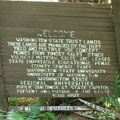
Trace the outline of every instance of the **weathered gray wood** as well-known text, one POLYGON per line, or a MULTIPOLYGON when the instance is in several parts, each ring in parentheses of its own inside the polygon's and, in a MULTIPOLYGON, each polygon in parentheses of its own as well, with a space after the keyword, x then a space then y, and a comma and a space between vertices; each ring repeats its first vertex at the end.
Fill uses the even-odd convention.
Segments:
MULTIPOLYGON (((40 29, 36 28, 37 29, 23 28, 13 28, 5 27, 1 28, 2 32, 1 30, 2 37, 27 37, 27 39, 29 34, 29 37, 36 37, 37 32, 36 34, 36 32, 43 29, 43 30, 46 29, 50 30, 55 29, 59 29, 59 27, 53 26, 49 26, 43 25, 40 29)), ((76 40, 77 38, 82 39, 89 39, 87 40, 93 39, 93 40, 97 39, 100 40, 98 39, 102 40, 100 39, 105 40, 114 40, 115 38, 115 33, 113 32, 107 32, 97 31, 81 30, 83 31, 79 30, 79 26, 77 30, 77 27, 75 31, 76 31, 75 35, 76 33, 76 40)), ((66 28, 66 29, 73 30, 72 26, 67 25, 69 26, 66 28)), ((65 28, 63 29, 65 30, 65 28)))
MULTIPOLYGON (((53 92, 54 91, 42 91, 38 90, 38 92, 30 91, 30 94, 28 89, 24 92, 25 89, 21 89, 18 93, 16 90, 16 85, 19 85, 21 80, 23 81, 28 80, 32 81, 33 80, 44 80, 37 77, 42 75, 35 74, 34 78, 28 74, 26 68, 31 68, 31 63, 27 63, 26 61, 22 64, 11 62, 11 55, 16 54, 16 55, 19 53, 13 53, 15 45, 8 45, 8 42, 15 42, 17 38, 21 37, 32 38, 40 37, 44 38, 48 38, 45 49, 46 48, 48 49, 49 38, 53 38, 57 40, 62 37, 56 36, 53 31, 56 30, 73 31, 75 36, 74 39, 71 38, 74 42, 75 39, 86 40, 100 40, 101 47, 98 51, 104 53, 104 57, 110 57, 110 65, 104 64, 102 66, 98 65, 94 65, 94 61, 92 61, 93 57, 89 57, 90 64, 92 65, 92 69, 105 69, 107 72, 104 74, 100 73, 95 79, 95 77, 87 76, 88 83, 91 81, 95 82, 91 84, 91 86, 104 85, 109 86, 110 93, 112 93, 112 89, 114 84, 114 74, 118 67, 118 59, 116 54, 117 50, 115 40, 114 27, 111 12, 111 5, 103 4, 82 4, 74 3, 76 4, 66 3, 53 3, 19 2, 1 2, 0 7, 1 27, 1 44, 0 46, 2 51, 0 53, 3 58, 3 65, 2 69, 4 74, 5 88, 7 97, 54 97, 53 92), (44 30, 50 31, 41 36, 39 36, 39 32, 44 30)), ((87 87, 85 93, 80 89, 82 88, 77 89, 71 88, 70 83, 66 83, 69 84, 65 90, 68 89, 68 93, 73 93, 73 97, 88 97, 107 96, 107 92, 103 91, 102 92, 91 90, 90 93, 87 87)), ((71 81, 75 78, 79 78, 80 77, 73 74, 76 73, 81 73, 79 66, 82 64, 78 63, 78 67, 73 63, 72 69, 76 69, 75 70, 71 76, 67 75, 66 68, 63 73, 63 77, 69 77, 69 81, 71 81)), ((63 60, 59 54, 58 57, 55 61, 54 65, 59 64, 61 65, 64 60, 60 63, 58 63, 58 60, 63 60)), ((72 97, 67 95, 67 93, 60 94, 56 95, 55 97, 72 97)), ((50 80, 45 82, 47 83, 42 85, 54 85, 54 81, 50 80)), ((52 77, 59 77, 59 72, 62 73, 58 68, 56 68, 57 72, 52 77)), ((62 43, 67 43, 66 39, 70 39, 69 35, 65 35, 62 39, 66 40, 62 43)), ((82 51, 80 50, 76 52, 76 48, 81 47, 76 45, 72 51, 73 53, 82 51)), ((79 63, 81 61, 78 54, 75 58, 79 63)), ((64 52, 64 56, 68 55, 62 47, 60 51, 64 52)), ((81 86, 80 81, 74 80, 73 87, 76 82, 79 82, 79 86, 81 86)), ((48 68, 53 68, 53 63, 48 62, 51 66, 48 68)), ((71 55, 68 56, 68 61, 75 61, 70 59, 71 55)), ((82 57, 88 56, 84 51, 82 57)), ((38 64, 49 64, 44 62, 43 63, 38 62, 38 64)), ((47 56, 49 55, 46 50, 45 55, 47 56)), ((39 60, 45 60, 42 58, 36 58, 39 60)), ((42 43, 37 41, 36 45, 42 43)), ((61 89, 61 85, 58 85, 58 88, 61 89)), ((33 55, 29 50, 30 56, 33 55)), ((44 75, 46 78, 47 71, 44 75)), ((35 59, 34 55, 32 59, 35 59)), ((85 67, 80 69, 86 69, 85 67)), ((84 74, 88 75, 88 72, 84 74)), ((23 45, 22 42, 19 44, 23 45)), ((72 44, 71 42, 67 45, 72 44)), ((68 63, 63 63, 68 65, 68 63)), ((89 84, 86 86, 89 87, 89 84)), ((52 50, 48 50, 49 52, 52 50)), ((55 59, 53 58, 51 61, 55 59)), ((58 92, 62 93, 62 91, 58 92)), ((91 51, 88 52, 92 53, 91 51)), ((22 41, 25 42, 27 41, 22 41)), ((41 73, 43 72, 38 72, 41 73)), ((82 81, 85 82, 87 81, 82 81)))
MULTIPOLYGON (((87 20, 87 22, 81 21, 75 22, 77 21, 72 22, 74 21, 64 21, 64 23, 61 22, 63 21, 42 21, 36 20, 38 21, 34 20, 24 20, 22 21, 12 21, 6 22, 4 21, 0 24, 2 24, 2 27, 7 27, 7 26, 11 27, 9 26, 14 27, 22 27, 23 24, 25 28, 26 27, 29 28, 33 27, 36 28, 36 27, 40 28, 39 27, 45 26, 45 24, 48 24, 52 26, 56 26, 60 27, 61 25, 61 28, 67 28, 68 26, 68 24, 73 27, 73 29, 77 28, 78 29, 77 27, 83 27, 83 29, 85 29, 84 27, 99 27, 97 28, 101 27, 105 27, 104 28, 103 30, 108 28, 112 29, 110 28, 113 28, 113 23, 108 23, 98 22, 100 23, 96 22, 93 22, 92 20, 88 22, 87 20)), ((94 31, 94 28, 93 29, 94 31)))
MULTIPOLYGON (((4 7, 4 5, 0 7, 0 10, 2 10, 2 13, 9 13, 7 12, 11 13, 12 10, 14 14, 15 13, 19 13, 19 14, 21 13, 26 14, 30 14, 28 13, 33 14, 39 14, 43 12, 43 13, 45 12, 49 13, 48 11, 54 12, 55 14, 54 8, 53 10, 53 6, 49 7, 43 6, 45 7, 39 6, 25 6, 23 3, 23 6, 22 4, 20 8, 18 5, 13 6, 7 5, 4 7)), ((110 12, 111 11, 107 8, 102 8, 104 9, 97 8, 96 10, 96 7, 91 8, 87 8, 85 9, 81 7, 77 8, 79 7, 66 7, 63 5, 64 6, 56 7, 55 6, 56 12, 56 13, 63 10, 64 8, 65 13, 69 13, 70 10, 71 12, 70 14, 75 12, 76 13, 81 13, 79 12, 84 13, 96 13, 109 14, 110 12)))
MULTIPOLYGON (((19 67, 4 67, 4 72, 6 72, 9 73, 11 70, 12 69, 12 72, 15 72, 19 74, 19 72, 26 72, 26 68, 27 66, 22 65, 22 67, 19 68, 19 67)), ((109 73, 112 73, 116 71, 112 69, 111 71, 108 71, 106 72, 107 73, 109 74, 109 73)), ((98 68, 97 66, 94 67, 94 69, 97 69, 98 68)), ((110 67, 109 66, 107 70, 109 70, 110 67)), ((59 68, 57 68, 57 71, 59 71, 59 68)), ((115 61, 115 62, 118 62, 118 61, 115 61)), ((40 68, 41 70, 42 68, 40 68)), ((118 65, 118 64, 117 65, 118 65)), ((16 65, 17 66, 17 65, 16 65)), ((52 66, 52 65, 51 66, 52 66)), ((99 68, 100 68, 100 67, 99 68)))
MULTIPOLYGON (((97 79, 93 78, 89 79, 89 81, 93 81, 96 85, 103 83, 105 84, 103 85, 108 85, 112 86, 115 84, 113 83, 112 82, 114 78, 113 76, 105 79, 97 79), (106 81, 105 82, 105 80, 106 80, 106 81), (98 81, 99 81, 99 82, 98 83, 98 81), (110 82, 110 83, 109 84, 109 82, 110 82)), ((18 79, 15 77, 10 79, 6 78, 5 79, 5 85, 18 85, 20 84, 21 80, 20 78, 18 79), (11 81, 11 79, 12 79, 12 80, 11 81)), ((27 82, 32 84, 33 78, 29 79, 31 78, 28 79, 25 77, 23 77, 26 81, 26 79, 29 81, 27 82)), ((62 85, 58 85, 58 87, 62 87, 62 85)), ((34 82, 38 80, 36 79, 34 79, 34 82)), ((70 80, 71 81, 72 81, 71 77, 70 80)), ((70 88, 70 86, 67 87, 70 88)), ((53 82, 52 80, 51 82, 53 82)), ((43 84, 43 86, 44 86, 44 85, 43 84)), ((15 87, 16 86, 14 86, 14 87, 15 87)), ((42 89, 42 88, 41 87, 41 89, 42 89)))
POLYGON ((120 118, 120 114, 119 113, 115 113, 110 110, 96 105, 84 100, 80 99, 79 99, 81 102, 85 104, 91 108, 92 108, 101 112, 105 113, 106 115, 112 113, 114 114, 116 118, 120 118))
POLYGON ((6 110, 7 110, 8 106, 7 99, 7 97, 5 93, 5 89, 4 80, 3 82, 4 78, 3 80, 2 67, 2 60, 1 59, 2 59, 0 55, 0 106, 0 107, 6 110))
POLYGON ((119 61, 119 68, 120 66, 120 0, 112 0, 113 14, 114 21, 115 29, 115 33, 117 48, 119 61))
MULTIPOLYGON (((7 94, 7 97, 29 97, 27 98, 32 97, 38 97, 42 96, 42 98, 53 98, 53 96, 52 94, 46 93, 41 93, 37 94, 37 93, 30 94, 20 93, 21 94, 16 93, 18 94, 10 93, 7 92, 6 96, 7 94)), ((78 95, 77 93, 77 96, 70 97, 69 98, 73 98, 80 97, 78 98, 92 97, 105 97, 109 94, 107 93, 103 93, 105 94, 101 93, 94 94, 92 93, 85 93, 87 94, 83 93, 79 93, 78 95)), ((57 96, 54 96, 54 98, 68 98, 68 97, 67 95, 61 96, 59 96, 64 94, 57 94, 57 96)), ((112 94, 112 89, 108 92, 110 92, 110 97, 112 94)))
MULTIPOLYGON (((16 72, 16 75, 14 71, 11 72, 5 72, 4 75, 6 77, 15 77, 19 76, 20 77, 25 77, 23 76, 27 77, 27 75, 24 71, 18 72, 16 72)), ((110 75, 109 74, 106 76, 110 77, 114 76, 112 75, 114 74, 110 75)), ((66 73, 63 73, 63 77, 66 77, 66 73)), ((104 74, 103 75, 99 75, 104 78, 106 75, 104 74)), ((54 77, 57 77, 58 75, 56 72, 54 77)), ((115 63, 114 63, 111 65, 119 65, 115 63)), ((37 72, 38 74, 40 73, 38 72, 37 72)), ((107 67, 110 68, 112 67, 107 67)), ((99 70, 99 67, 98 68, 99 70)), ((109 70, 109 69, 108 68, 108 70, 109 70)), ((42 74, 42 73, 41 72, 41 74, 42 74)), ((86 74, 87 74, 87 73, 86 72, 86 74)), ((99 77, 99 79, 100 79, 100 78, 99 77)))
MULTIPOLYGON (((11 41, 15 42, 16 41, 16 37, 1 37, 1 46, 0 44, 1 47, 5 47, 8 46, 8 43, 6 43, 11 41)), ((101 39, 101 44, 106 45, 111 45, 116 46, 115 38, 113 39, 101 39)), ((30 29, 33 30, 35 29, 30 29)), ((118 48, 113 48, 116 49, 118 48)), ((30 39, 32 39, 31 37, 30 39)), ((35 37, 34 39, 36 39, 35 37)), ((112 50, 112 49, 111 48, 111 50, 112 50)), ((116 50, 116 52, 117 52, 117 51, 116 50)))
MULTIPOLYGON (((40 109, 40 111, 82 111, 93 110, 91 108, 84 106, 41 106, 40 109)), ((30 111, 31 110, 31 106, 16 106, 14 107, 9 107, 8 110, 12 110, 12 109, 20 111, 25 110, 26 111, 30 111)))
MULTIPOLYGON (((116 46, 117 45, 112 45, 108 43, 107 45, 102 42, 104 44, 100 44, 102 45, 101 50, 102 48, 101 52, 104 52, 103 48, 104 49, 106 49, 105 53, 108 54, 106 53, 111 54, 111 57, 113 53, 113 57, 115 52, 116 54, 116 49, 117 51, 116 46), (110 51, 109 52, 109 50, 110 50, 110 51), (111 53, 111 51, 112 51, 112 52, 111 53)), ((5 52, 8 53, 9 55, 9 51, 11 54, 13 52, 13 48, 9 46, 1 46, 2 51, 4 54, 5 52), (3 52, 3 51, 4 51, 4 52, 3 52)), ((60 49, 63 50, 65 49, 60 49)), ((77 46, 77 48, 78 48, 78 47, 77 46)))
MULTIPOLYGON (((9 14, 11 15, 7 14, 3 14, 1 18, 1 20, 3 20, 7 22, 9 20, 11 21, 14 20, 18 21, 17 20, 19 21, 24 20, 26 21, 27 20, 32 20, 30 21, 34 20, 45 21, 49 20, 54 21, 52 20, 59 21, 63 21, 64 18, 64 21, 70 21, 71 16, 68 17, 68 16, 63 17, 65 16, 50 16, 52 17, 48 16, 41 16, 41 17, 38 15, 29 15, 25 14, 27 15, 21 14, 9 14)), ((106 23, 106 22, 109 23, 113 23, 113 21, 110 17, 109 19, 107 18, 89 18, 85 19, 87 18, 77 17, 72 17, 72 20, 76 22, 81 21, 81 22, 86 21, 98 22, 98 21, 106 23)))
POLYGON ((66 3, 53 3, 51 2, 47 3, 39 2, 39 5, 38 2, 32 2, 32 5, 31 2, 27 2, 23 1, 22 3, 19 1, 10 2, 12 1, 5 1, 3 0, 3 2, 2 0, 0 5, 3 6, 3 5, 8 6, 8 5, 11 6, 15 6, 16 5, 21 7, 21 5, 24 5, 25 7, 29 6, 44 7, 62 7, 60 6, 65 7, 70 7, 71 9, 71 7, 75 8, 79 7, 77 8, 97 8, 95 9, 100 8, 106 8, 110 9, 111 5, 109 4, 101 4, 93 3, 95 4, 87 3, 89 4, 83 3, 78 4, 80 3, 68 3, 70 4, 66 3))

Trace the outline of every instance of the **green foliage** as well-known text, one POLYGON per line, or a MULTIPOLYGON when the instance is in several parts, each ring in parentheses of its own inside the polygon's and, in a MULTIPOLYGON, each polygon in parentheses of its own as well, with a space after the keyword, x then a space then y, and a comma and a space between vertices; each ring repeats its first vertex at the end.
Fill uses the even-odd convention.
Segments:
POLYGON ((41 104, 42 105, 49 105, 53 103, 53 100, 49 98, 37 98, 39 97, 32 98, 28 98, 24 97, 20 98, 13 97, 15 98, 11 97, 9 99, 8 97, 8 102, 9 106, 30 106, 34 104, 39 101, 41 104))
POLYGON ((56 118, 54 114, 49 112, 47 112, 43 114, 39 114, 37 118, 39 118, 41 120, 56 120, 56 118))
POLYGON ((71 104, 69 98, 66 98, 63 102, 63 104, 61 105, 66 106, 70 106, 71 104))
POLYGON ((111 114, 107 115, 104 113, 100 113, 98 116, 98 120, 105 120, 110 119, 115 120, 116 119, 114 113, 109 113, 111 114))
POLYGON ((115 85, 113 91, 113 96, 108 98, 110 99, 112 105, 118 110, 116 111, 119 111, 120 113, 120 102, 118 100, 120 96, 120 74, 117 72, 116 71, 115 78, 115 85))
POLYGON ((68 117, 67 116, 67 120, 74 120, 74 118, 68 117))
POLYGON ((4 116, 6 113, 7 112, 2 110, 4 109, 0 108, 0 120, 4 120, 4 116))
POLYGON ((113 90, 113 94, 114 93, 112 98, 115 100, 119 98, 118 97, 120 96, 120 75, 117 71, 115 75, 115 85, 113 90))
POLYGON ((55 114, 49 112, 41 113, 40 112, 40 102, 36 102, 31 108, 31 110, 27 112, 25 111, 18 111, 12 110, 7 113, 7 114, 6 116, 5 112, 1 112, 0 110, 0 120, 56 120, 56 118, 55 114))
POLYGON ((98 120, 105 120, 106 119, 106 115, 104 113, 100 113, 98 116, 98 120))
POLYGON ((36 102, 31 109, 30 113, 27 119, 28 120, 34 120, 32 119, 41 120, 56 120, 56 116, 52 113, 48 112, 42 113, 40 115, 40 102, 36 102))
POLYGON ((114 76, 115 80, 115 82, 113 90, 113 94, 110 98, 109 94, 108 97, 104 97, 97 99, 97 103, 101 103, 99 102, 105 103, 103 104, 107 107, 110 107, 111 105, 115 107, 113 108, 116 108, 119 112, 120 110, 120 102, 118 100, 120 96, 120 75, 117 71, 115 74, 115 78, 114 76))
POLYGON ((104 107, 110 107, 111 105, 111 100, 107 97, 100 97, 102 98, 98 98, 96 101, 96 103, 102 103, 106 106, 104 107))
POLYGON ((40 101, 40 98, 35 97, 37 98, 28 98, 24 97, 20 98, 17 98, 13 97, 15 98, 10 97, 9 99, 8 97, 8 102, 9 106, 26 106, 34 104, 38 101, 40 101))
POLYGON ((115 114, 114 113, 110 113, 108 116, 108 118, 115 120, 116 118, 115 119, 115 114))
POLYGON ((39 113, 40 115, 40 102, 36 102, 31 109, 30 113, 28 117, 28 120, 35 119, 36 118, 39 113))
MULTIPOLYGON (((114 76, 115 80, 115 82, 113 90, 113 94, 110 98, 109 94, 108 97, 100 98, 96 101, 99 102, 105 103, 103 104, 107 107, 112 106, 113 108, 113 105, 115 110, 116 108, 116 111, 120 112, 120 102, 118 100, 120 96, 120 75, 117 71, 115 74, 115 78, 114 76)), ((106 116, 104 113, 101 113, 97 116, 100 116, 98 118, 99 120, 103 120, 109 118, 113 120, 115 120, 115 114, 114 113, 110 113, 110 114, 106 116)))
POLYGON ((17 111, 12 110, 8 112, 7 116, 7 120, 25 120, 22 115, 17 112, 17 111))
POLYGON ((4 120, 4 116, 3 113, 0 113, 0 120, 4 120))

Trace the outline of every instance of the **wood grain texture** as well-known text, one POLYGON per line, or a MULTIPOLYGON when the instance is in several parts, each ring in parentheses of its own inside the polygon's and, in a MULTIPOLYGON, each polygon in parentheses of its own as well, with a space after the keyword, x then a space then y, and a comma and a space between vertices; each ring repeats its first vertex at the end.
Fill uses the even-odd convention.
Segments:
MULTIPOLYGON (((2 57, 0 55, 0 107, 4 109, 5 110, 7 110, 8 106, 7 99, 7 97, 5 93, 5 86, 3 77, 2 64, 2 57)), ((1 50, 1 49, 0 48, 0 50, 1 50)))
MULTIPOLYGON (((16 38, 39 38, 38 33, 42 30, 55 31, 53 30, 74 31, 75 33, 75 37, 73 41, 76 39, 87 40, 101 40, 101 49, 98 51, 105 54, 103 55, 111 58, 110 65, 102 65, 104 66, 96 65, 96 67, 90 57, 90 64, 92 65, 92 69, 105 69, 107 73, 103 74, 99 74, 99 77, 92 77, 88 78, 89 82, 93 81, 95 86, 104 85, 109 87, 109 93, 111 93, 114 85, 114 75, 115 71, 119 69, 118 66, 118 62, 117 49, 116 45, 115 36, 114 23, 110 4, 106 4, 76 3, 51 3, 29 2, 16 2, 0 1, 0 24, 1 32, 0 30, 1 39, 1 43, 0 47, 1 49, 0 54, 2 58, 2 69, 5 86, 6 93, 7 97, 53 97, 54 91, 53 93, 51 89, 47 94, 42 91, 38 90, 39 92, 37 93, 30 91, 30 93, 26 91, 22 93, 16 92, 16 85, 19 85, 21 80, 23 81, 27 80, 32 82, 33 80, 38 81, 38 76, 30 77, 27 76, 27 68, 31 68, 31 64, 27 64, 26 61, 22 64, 9 64, 9 60, 13 54, 13 46, 8 45, 8 42, 16 42, 16 38)), ((71 91, 69 92, 76 95, 75 97, 96 97, 107 96, 107 91, 97 91, 91 90, 91 92, 87 91, 89 93, 84 93, 78 90, 78 94, 75 94, 75 90, 72 90, 70 85, 67 89, 71 91)), ((77 73, 78 68, 74 63, 72 67, 75 73, 77 73)), ((58 77, 58 73, 61 71, 57 67, 54 77, 58 77)), ((46 85, 53 85, 53 81, 46 81, 46 85)), ((58 60, 56 60, 54 65, 57 65, 59 60, 61 60, 61 56, 58 56, 58 60)), ((60 95, 54 97, 70 97, 65 92, 65 95, 59 96, 60 95)), ((69 36, 65 36, 64 41, 66 45, 66 39, 70 39, 69 36)), ((63 77, 66 77, 67 72, 63 72, 63 77)), ((69 81, 73 81, 73 77, 69 77, 69 81)), ((52 63, 49 68, 54 68, 52 63)), ((58 85, 58 88, 61 89, 62 85, 58 85)), ((76 60, 80 61, 77 55, 76 60)), ((55 37, 53 32, 51 36, 55 37)), ((60 50, 64 52, 64 48, 60 50)), ((46 35, 41 38, 46 38, 46 35)), ((75 47, 73 51, 75 54, 75 47)), ((58 39, 59 39, 59 36, 55 38, 58 39)), ((82 55, 85 57, 87 54, 82 55)), ((39 42, 35 43, 39 45, 39 42)), ((47 50, 45 54, 47 56, 47 50)), ((47 38, 49 39, 49 34, 47 38)), ((47 45, 48 47, 48 40, 47 45)), ((84 74, 88 75, 87 73, 84 74)), ((73 61, 75 60, 70 60, 73 61)))
MULTIPOLYGON (((92 110, 92 109, 85 106, 42 106, 41 108, 40 106, 40 111, 50 111, 48 110, 53 111, 62 111, 60 110, 65 111, 81 111, 79 110, 83 111, 92 110)), ((23 110, 27 111, 31 110, 31 106, 14 106, 16 107, 11 106, 7 109, 9 110, 13 110, 12 109, 20 111, 23 110)))
POLYGON ((115 29, 115 35, 117 47, 118 54, 119 62, 119 68, 120 66, 120 32, 119 34, 120 28, 120 6, 119 8, 120 4, 120 1, 117 1, 113 0, 112 2, 113 10, 113 14, 115 29))

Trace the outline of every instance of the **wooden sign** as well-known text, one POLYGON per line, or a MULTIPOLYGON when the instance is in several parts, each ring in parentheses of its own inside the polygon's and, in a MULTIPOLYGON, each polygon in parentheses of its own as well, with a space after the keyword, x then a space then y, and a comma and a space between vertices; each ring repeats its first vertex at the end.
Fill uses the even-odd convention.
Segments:
POLYGON ((4 82, 5 93, 7 97, 51 97, 55 98, 74 97, 95 97, 106 96, 112 93, 112 89, 114 85, 114 76, 115 72, 119 70, 119 64, 118 59, 116 42, 114 28, 113 17, 111 14, 111 4, 101 4, 79 3, 50 3, 28 2, 0 2, 0 19, 1 17, 0 26, 1 57, 2 59, 2 74, 4 82))

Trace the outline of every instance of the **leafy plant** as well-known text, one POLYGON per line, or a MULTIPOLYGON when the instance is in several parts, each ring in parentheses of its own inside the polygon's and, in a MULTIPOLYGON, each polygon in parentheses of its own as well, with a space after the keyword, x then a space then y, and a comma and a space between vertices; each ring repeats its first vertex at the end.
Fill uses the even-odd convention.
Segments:
POLYGON ((110 97, 108 93, 108 97, 104 97, 97 99, 97 102, 100 102, 98 103, 102 102, 106 107, 110 107, 111 105, 115 107, 119 112, 120 110, 120 102, 118 100, 120 96, 120 75, 117 71, 115 74, 115 78, 114 76, 115 80, 115 82, 113 90, 113 95, 110 97))
POLYGON ((105 120, 106 118, 106 114, 102 113, 101 112, 98 116, 98 120, 105 120))
POLYGON ((115 119, 115 114, 114 113, 110 113, 108 116, 108 118, 115 120, 116 118, 115 119))
POLYGON ((56 120, 56 118, 54 114, 49 112, 47 112, 43 114, 39 114, 37 118, 39 118, 41 120, 56 120))
POLYGON ((110 99, 112 105, 119 111, 120 111, 120 101, 119 103, 118 99, 120 96, 120 74, 117 72, 116 71, 115 78, 115 85, 113 91, 113 96, 108 98, 110 99))
POLYGON ((4 120, 4 116, 3 113, 0 113, 0 120, 4 120))
POLYGON ((70 106, 71 104, 69 98, 66 98, 63 102, 63 104, 61 105, 66 106, 70 106))
POLYGON ((7 120, 25 120, 22 115, 17 112, 17 111, 12 110, 8 112, 7 116, 7 120))
POLYGON ((105 113, 101 113, 99 114, 98 115, 98 120, 107 120, 109 118, 113 120, 115 120, 116 119, 114 113, 109 113, 111 114, 107 115, 105 113))
POLYGON ((32 108, 31 109, 30 113, 28 117, 28 120, 29 120, 37 118, 37 115, 41 114, 40 113, 40 102, 36 102, 32 108))
POLYGON ((118 98, 120 95, 120 75, 117 71, 115 74, 115 85, 113 90, 113 94, 114 93, 112 97, 114 100, 118 99, 118 98))
POLYGON ((40 113, 40 102, 36 102, 33 107, 32 107, 29 115, 27 119, 28 120, 36 119, 36 120, 40 119, 38 120, 56 120, 56 116, 52 113, 48 112, 42 113, 40 113))
POLYGON ((67 120, 74 120, 74 118, 68 117, 67 116, 67 120))
POLYGON ((18 111, 12 110, 7 113, 8 112, 2 112, 2 109, 0 112, 0 120, 56 120, 56 118, 55 114, 50 112, 40 113, 40 102, 36 102, 31 108, 31 110, 26 112, 27 111, 18 111))
POLYGON ((15 98, 11 97, 9 99, 8 97, 8 102, 9 106, 26 106, 35 104, 37 101, 40 101, 40 98, 36 97, 37 98, 28 98, 24 97, 20 98, 13 97, 15 98))

